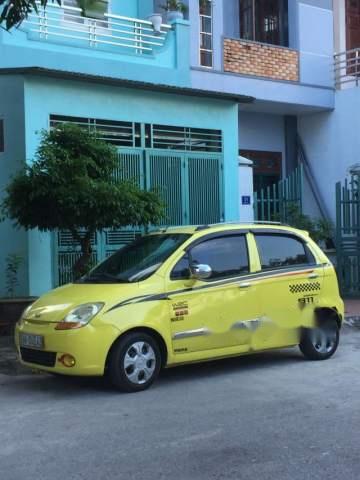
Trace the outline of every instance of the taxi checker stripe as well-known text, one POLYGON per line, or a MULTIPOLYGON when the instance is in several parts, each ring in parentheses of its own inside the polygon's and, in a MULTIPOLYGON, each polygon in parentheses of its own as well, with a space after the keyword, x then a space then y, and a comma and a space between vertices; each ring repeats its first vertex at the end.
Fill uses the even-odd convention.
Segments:
POLYGON ((299 293, 310 292, 314 291, 321 290, 321 285, 318 281, 314 283, 305 283, 290 285, 288 290, 292 293, 299 293))
POLYGON ((241 276, 225 280, 221 280, 216 282, 211 282, 211 284, 199 286, 194 288, 190 287, 169 292, 165 292, 160 294, 154 294, 132 297, 117 304, 110 308, 106 313, 107 313, 127 305, 160 300, 170 300, 171 297, 187 292, 192 292, 219 287, 229 284, 236 283, 243 280, 257 280, 282 277, 303 274, 308 274, 313 273, 316 268, 324 267, 321 265, 317 265, 310 269, 302 267, 295 269, 293 268, 275 272, 273 271, 255 273, 241 276))

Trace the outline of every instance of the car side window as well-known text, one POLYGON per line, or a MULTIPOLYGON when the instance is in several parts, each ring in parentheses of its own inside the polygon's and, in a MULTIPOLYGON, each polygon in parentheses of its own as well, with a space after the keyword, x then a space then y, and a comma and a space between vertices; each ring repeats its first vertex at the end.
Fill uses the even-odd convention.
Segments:
POLYGON ((262 270, 271 269, 284 268, 288 267, 313 263, 316 262, 306 246, 301 240, 291 236, 272 234, 256 234, 255 236, 260 258, 262 270))
POLYGON ((186 253, 177 263, 173 269, 171 273, 170 278, 172 280, 182 280, 189 279, 190 277, 190 264, 189 255, 186 253))
POLYGON ((171 275, 171 280, 185 279, 189 278, 190 274, 189 267, 190 263, 195 264, 205 264, 210 266, 212 270, 212 274, 209 279, 210 281, 237 276, 249 272, 249 263, 247 245, 246 239, 244 235, 234 235, 215 238, 207 240, 193 247, 175 266, 171 275))

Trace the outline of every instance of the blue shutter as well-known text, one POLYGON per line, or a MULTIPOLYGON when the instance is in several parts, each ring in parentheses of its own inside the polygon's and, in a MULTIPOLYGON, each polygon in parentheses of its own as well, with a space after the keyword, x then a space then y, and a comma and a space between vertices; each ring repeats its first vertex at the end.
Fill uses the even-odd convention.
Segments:
POLYGON ((185 168, 184 155, 178 153, 159 151, 146 151, 146 172, 147 182, 146 186, 147 190, 154 189, 158 191, 166 205, 166 215, 161 223, 165 226, 179 225, 186 223, 185 208, 184 204, 185 200, 184 184, 185 168))
MULTIPOLYGON (((141 188, 145 187, 143 156, 143 150, 127 149, 119 149, 118 156, 119 161, 118 166, 114 173, 115 181, 128 180, 132 180, 138 184, 141 188)), ((107 229, 103 232, 102 239, 102 246, 101 259, 109 256, 122 247, 127 244, 130 243, 142 233, 140 229, 135 229, 129 226, 129 227, 122 229, 107 229)))
POLYGON ((204 154, 187 155, 188 169, 189 201, 189 220, 190 224, 207 224, 218 223, 223 220, 222 183, 222 158, 218 156, 212 156, 204 154))

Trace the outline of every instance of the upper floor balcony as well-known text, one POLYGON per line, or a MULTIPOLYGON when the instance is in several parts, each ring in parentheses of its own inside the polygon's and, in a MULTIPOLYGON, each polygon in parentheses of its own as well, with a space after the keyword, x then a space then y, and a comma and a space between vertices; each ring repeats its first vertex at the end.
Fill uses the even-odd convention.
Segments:
POLYGON ((194 86, 203 85, 216 89, 222 88, 226 90, 255 97, 258 101, 250 108, 269 109, 291 114, 334 108, 334 82, 332 74, 333 38, 333 19, 332 2, 325 0, 319 5, 298 0, 221 0, 202 2, 198 0, 190 0, 190 5, 194 8, 198 8, 200 22, 191 22, 192 36, 192 45, 197 39, 199 47, 197 53, 192 53, 192 79, 194 86))
POLYGON ((164 16, 162 25, 156 30, 147 17, 153 12, 161 12, 162 0, 94 0, 94 4, 102 5, 104 12, 85 12, 78 7, 78 0, 63 0, 62 8, 50 2, 45 10, 31 16, 17 29, 10 33, 0 30, 0 68, 37 67, 91 75, 140 81, 253 97, 258 100, 252 108, 293 114, 334 108, 334 82, 332 70, 333 54, 333 13, 331 0, 322 0, 321 7, 299 0, 183 0, 188 6, 188 20, 179 20, 169 24, 164 16))
MULTIPOLYGON (((38 14, 32 13, 17 29, 10 32, 2 31, 0 35, 0 68, 39 67, 95 75, 176 85, 189 85, 189 42, 188 21, 179 20, 169 25, 160 21, 158 25, 148 19, 125 16, 105 10, 101 15, 87 16, 83 10, 76 6, 76 1, 68 1, 60 7, 55 3, 49 3, 46 9, 40 8, 38 14)), ((135 14, 142 13, 135 10, 135 14)), ((103 1, 99 3, 108 4, 103 1)))
POLYGON ((335 54, 334 59, 334 65, 335 85, 338 90, 343 90, 351 88, 360 86, 360 48, 353 48, 355 49, 348 50, 335 54))

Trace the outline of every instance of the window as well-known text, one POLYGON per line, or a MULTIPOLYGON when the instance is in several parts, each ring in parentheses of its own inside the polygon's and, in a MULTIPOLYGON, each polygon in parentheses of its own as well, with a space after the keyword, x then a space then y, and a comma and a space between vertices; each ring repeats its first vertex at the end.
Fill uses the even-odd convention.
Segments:
POLYGON ((0 119, 0 153, 4 152, 5 143, 4 136, 4 120, 2 119, 0 119))
POLYGON ((50 128, 55 128, 57 124, 68 123, 72 123, 90 131, 96 132, 98 138, 113 144, 119 147, 141 147, 144 143, 146 148, 199 152, 217 153, 221 153, 223 149, 222 130, 183 127, 163 125, 144 124, 144 135, 140 123, 68 116, 58 115, 51 114, 50 117, 50 128))
POLYGON ((240 24, 240 38, 270 44, 288 46, 288 0, 239 0, 240 24))
POLYGON ((50 115, 50 128, 55 128, 57 124, 68 123, 72 123, 77 125, 90 131, 96 132, 98 138, 108 142, 117 146, 126 147, 141 147, 141 142, 140 123, 117 121, 89 118, 77 117, 58 115, 50 115))
POLYGON ((240 0, 240 4, 239 8, 240 14, 240 35, 242 39, 247 40, 254 40, 254 9, 253 0, 240 0))
POLYGON ((211 68, 213 67, 213 9, 212 0, 199 0, 200 22, 200 65, 211 68))
POLYGON ((172 272, 171 273, 171 280, 175 280, 188 279, 190 278, 190 258, 188 254, 185 254, 175 266, 172 272))
POLYGON ((249 272, 249 264, 246 240, 245 235, 236 235, 232 236, 228 236, 206 240, 192 248, 176 265, 171 275, 171 280, 184 279, 189 278, 189 264, 204 264, 209 265, 212 269, 212 274, 209 280, 216 280, 225 278, 238 276, 249 272))
POLYGON ((346 49, 351 50, 360 47, 360 0, 346 0, 346 49))
POLYGON ((309 251, 302 241, 290 236, 281 235, 257 234, 256 239, 260 257, 262 269, 270 269, 287 268, 285 267, 314 263, 314 259, 309 251))
POLYGON ((145 131, 146 133, 146 147, 149 148, 177 150, 190 151, 197 151, 218 153, 222 152, 222 130, 217 130, 183 127, 160 125, 146 125, 145 131))
POLYGON ((138 239, 118 251, 92 270, 87 276, 83 277, 82 282, 91 283, 129 283, 141 281, 149 277, 158 270, 165 260, 181 246, 189 237, 189 235, 183 234, 160 234, 144 236, 138 239))

